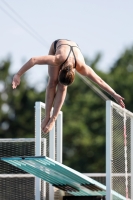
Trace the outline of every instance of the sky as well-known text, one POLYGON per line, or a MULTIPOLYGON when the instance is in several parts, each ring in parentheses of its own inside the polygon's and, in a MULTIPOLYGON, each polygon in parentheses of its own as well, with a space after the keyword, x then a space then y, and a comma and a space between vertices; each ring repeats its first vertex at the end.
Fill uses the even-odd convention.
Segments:
MULTIPOLYGON (((0 61, 5 59, 10 56, 12 61, 11 67, 10 69, 11 73, 16 73, 24 63, 34 56, 47 55, 51 44, 54 40, 63 38, 73 40, 78 44, 84 56, 85 56, 92 60, 98 52, 102 53, 102 58, 99 64, 99 69, 106 72, 108 71, 115 61, 123 52, 126 48, 130 48, 133 44, 133 28, 132 24, 133 14, 133 1, 131 0, 89 0, 69 0, 65 1, 61 0, 29 0, 25 1, 11 0, 0 0, 0 61)), ((35 66, 26 73, 29 85, 42 88, 45 82, 45 79, 48 74, 46 65, 40 66, 35 66)))

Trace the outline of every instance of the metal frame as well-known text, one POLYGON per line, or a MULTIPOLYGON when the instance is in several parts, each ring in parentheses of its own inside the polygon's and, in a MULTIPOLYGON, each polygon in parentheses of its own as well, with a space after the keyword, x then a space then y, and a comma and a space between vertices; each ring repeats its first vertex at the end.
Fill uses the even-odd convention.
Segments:
MULTIPOLYGON (((35 200, 38 200, 37 196, 38 198, 40 195, 41 188, 39 187, 41 186, 40 179, 34 176, 35 175, 27 174, 0 174, 0 178, 21 178, 25 177, 26 178, 35 177, 35 200)), ((41 144, 42 141, 44 144, 43 154, 46 155, 46 140, 45 138, 41 138, 41 140, 37 140, 37 141, 36 143, 35 138, 8 138, 4 139, 0 139, 0 142, 35 142, 35 145, 39 146, 38 147, 42 146, 38 144, 41 144)), ((35 148, 35 152, 36 150, 35 154, 39 154, 40 148, 35 148)), ((46 196, 45 183, 44 186, 44 194, 42 195, 46 196)))
MULTIPOLYGON (((41 131, 41 111, 40 113, 41 106, 40 104, 36 104, 35 107, 35 111, 36 109, 35 114, 35 156, 41 156, 41 139, 40 135, 41 131)), ((41 195, 41 179, 40 179, 37 177, 35 177, 35 200, 39 200, 41 195)))
MULTIPOLYGON (((39 102, 35 102, 35 137, 36 148, 35 151, 35 156, 41 156, 41 108, 44 108, 45 110, 45 103, 39 102)), ((57 118, 57 153, 57 161, 61 163, 62 163, 62 121, 63 115, 61 110, 57 118)), ((49 140, 50 138, 49 145, 50 146, 49 153, 49 157, 54 160, 55 160, 55 125, 52 130, 49 133, 49 140)), ((36 178, 36 187, 37 189, 35 195, 35 200, 36 200, 40 199, 40 193, 37 192, 40 191, 41 191, 41 182, 39 178, 36 178)), ((54 187, 51 185, 49 185, 49 198, 50 200, 54 200, 54 187)), ((51 113, 53 112, 53 108, 52 107, 51 113)))
MULTIPOLYGON (((112 167, 111 161, 112 163, 112 107, 120 109, 122 109, 119 105, 109 100, 107 101, 106 102, 106 199, 111 200, 112 200, 111 187, 112 189, 112 180, 111 176, 112 170, 111 165, 112 167)), ((128 114, 131 118, 131 159, 131 187, 133 184, 133 161, 132 157, 133 153, 133 113, 125 109, 123 111, 124 114, 128 114)), ((131 190, 131 199, 133 199, 133 190, 131 190)))
MULTIPOLYGON (((133 153, 133 116, 131 119, 131 186, 133 186, 133 161, 132 157, 133 153)), ((131 191, 131 199, 133 199, 133 188, 131 191)))
POLYGON ((111 200, 112 200, 111 189, 112 184, 111 175, 111 170, 112 172, 111 166, 112 154, 111 150, 112 140, 112 123, 111 119, 112 113, 112 106, 111 108, 112 104, 111 101, 106 101, 106 199, 111 200))

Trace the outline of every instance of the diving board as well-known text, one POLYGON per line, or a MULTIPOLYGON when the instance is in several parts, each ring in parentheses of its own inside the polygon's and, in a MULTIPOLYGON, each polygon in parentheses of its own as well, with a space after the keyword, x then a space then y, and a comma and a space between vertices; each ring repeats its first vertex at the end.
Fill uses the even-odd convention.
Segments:
MULTIPOLYGON (((45 156, 40 156, 36 157, 4 157, 0 158, 0 159, 17 167, 27 172, 36 176, 58 188, 67 192, 75 196, 105 196, 106 194, 106 186, 74 170, 64 165, 45 156)), ((123 196, 112 190, 113 200, 125 200, 127 199, 123 196)))

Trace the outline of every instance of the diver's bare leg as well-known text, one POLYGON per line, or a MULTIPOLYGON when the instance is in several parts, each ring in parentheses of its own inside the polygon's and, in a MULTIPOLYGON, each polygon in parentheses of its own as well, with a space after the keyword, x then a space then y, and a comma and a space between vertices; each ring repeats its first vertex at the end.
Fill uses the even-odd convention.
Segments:
POLYGON ((45 133, 47 133, 52 129, 56 119, 57 119, 59 112, 61 109, 65 99, 67 90, 67 86, 61 85, 63 84, 58 83, 58 87, 56 95, 54 101, 54 106, 53 113, 51 117, 44 130, 45 133))
MULTIPOLYGON (((56 92, 56 88, 58 81, 59 67, 52 66, 48 66, 49 79, 48 84, 46 90, 45 101, 46 105, 45 110, 45 117, 42 122, 41 126, 43 133, 45 128, 45 127, 48 122, 50 118, 50 115, 51 109, 53 105, 54 100, 56 92)), ((55 55, 54 46, 54 44, 52 44, 49 52, 49 55, 55 55)))

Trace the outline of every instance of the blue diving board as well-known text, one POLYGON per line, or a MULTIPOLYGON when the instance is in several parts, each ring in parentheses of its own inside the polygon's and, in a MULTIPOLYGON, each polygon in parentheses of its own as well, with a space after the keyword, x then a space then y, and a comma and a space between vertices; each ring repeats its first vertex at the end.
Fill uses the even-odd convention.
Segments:
MULTIPOLYGON (((49 158, 44 156, 39 156, 41 157, 4 157, 0 158, 0 159, 17 167, 27 172, 36 176, 58 188, 67 192, 75 196, 105 196, 106 194, 106 186, 74 170, 64 165, 49 158)), ((113 200, 125 200, 127 199, 123 196, 112 190, 113 200)))

